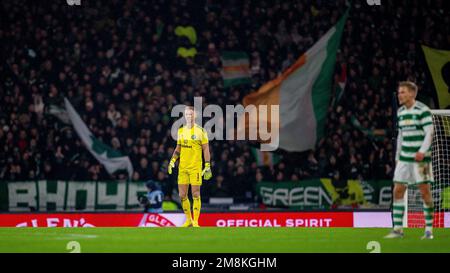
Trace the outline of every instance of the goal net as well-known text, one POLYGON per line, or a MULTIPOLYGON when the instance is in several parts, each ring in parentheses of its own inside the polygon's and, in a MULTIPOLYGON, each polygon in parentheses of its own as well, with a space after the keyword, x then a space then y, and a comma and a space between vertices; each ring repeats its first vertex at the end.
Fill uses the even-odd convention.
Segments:
MULTIPOLYGON (((431 186, 435 212, 434 217, 434 227, 444 227, 445 213, 450 213, 450 110, 432 110, 432 114, 434 130, 432 145, 432 169, 434 178, 434 182, 431 186)), ((407 192, 407 197, 404 222, 405 227, 424 227, 425 223, 423 211, 423 203, 419 189, 415 186, 409 186, 407 192)))

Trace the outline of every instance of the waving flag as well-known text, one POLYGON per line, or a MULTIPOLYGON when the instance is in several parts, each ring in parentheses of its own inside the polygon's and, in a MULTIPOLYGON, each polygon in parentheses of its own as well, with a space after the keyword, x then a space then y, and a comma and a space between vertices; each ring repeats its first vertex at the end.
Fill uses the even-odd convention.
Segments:
POLYGON ((249 58, 245 52, 237 52, 225 51, 227 52, 222 52, 221 56, 222 66, 222 75, 224 83, 224 88, 228 87, 242 84, 246 84, 251 82, 251 77, 249 65, 249 58))
MULTIPOLYGON (((243 101, 244 106, 252 105, 259 106, 279 105, 279 125, 269 119, 267 121, 267 128, 279 128, 279 137, 278 148, 290 151, 304 151, 313 148, 318 140, 324 135, 325 123, 330 100, 332 84, 337 52, 349 10, 347 10, 344 16, 318 41, 290 67, 275 79, 266 83, 257 91, 246 96, 243 101)), ((253 121, 245 120, 245 128, 257 127, 253 121)))
POLYGON ((256 161, 258 167, 259 166, 272 166, 280 162, 280 156, 274 153, 260 150, 252 147, 251 150, 252 153, 256 161))
POLYGON ((89 151, 105 168, 109 174, 112 174, 119 170, 127 170, 129 177, 131 178, 133 171, 133 167, 130 160, 128 156, 123 156, 120 152, 105 144, 96 138, 90 131, 71 104, 67 98, 65 98, 65 105, 67 113, 77 133, 89 151))
POLYGON ((443 50, 439 50, 425 46, 422 46, 426 61, 428 65, 430 73, 432 77, 437 94, 439 104, 439 108, 444 109, 450 107, 450 51, 443 50))

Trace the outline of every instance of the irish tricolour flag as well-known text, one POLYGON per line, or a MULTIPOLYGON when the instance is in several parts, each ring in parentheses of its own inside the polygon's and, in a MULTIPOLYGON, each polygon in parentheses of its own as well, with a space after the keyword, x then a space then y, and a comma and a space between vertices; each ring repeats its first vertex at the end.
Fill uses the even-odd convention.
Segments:
POLYGON ((252 153, 258 166, 272 166, 280 162, 280 156, 274 153, 265 151, 261 151, 260 149, 254 148, 252 146, 251 151, 252 153))
MULTIPOLYGON (((268 128, 279 128, 279 135, 278 148, 290 151, 304 151, 313 148, 318 140, 323 136, 325 122, 329 105, 337 51, 339 47, 342 34, 349 13, 348 9, 343 17, 290 67, 275 79, 265 84, 257 91, 246 96, 243 101, 244 106, 253 105, 258 107, 262 105, 279 105, 279 124, 275 124, 272 119, 268 119, 268 128)), ((251 121, 246 121, 246 128, 257 126, 251 121)))
POLYGON ((248 56, 245 52, 239 51, 226 51, 221 53, 222 69, 221 73, 223 78, 225 88, 228 87, 243 84, 247 84, 251 82, 251 77, 249 65, 249 60, 248 56))

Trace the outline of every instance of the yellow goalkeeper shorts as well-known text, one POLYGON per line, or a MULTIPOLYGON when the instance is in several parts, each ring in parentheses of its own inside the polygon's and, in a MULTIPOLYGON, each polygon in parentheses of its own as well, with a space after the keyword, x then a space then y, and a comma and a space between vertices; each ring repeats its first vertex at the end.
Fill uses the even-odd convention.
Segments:
POLYGON ((189 184, 197 186, 201 186, 202 184, 202 170, 200 169, 198 170, 179 170, 178 177, 178 184, 183 184, 181 185, 189 184))

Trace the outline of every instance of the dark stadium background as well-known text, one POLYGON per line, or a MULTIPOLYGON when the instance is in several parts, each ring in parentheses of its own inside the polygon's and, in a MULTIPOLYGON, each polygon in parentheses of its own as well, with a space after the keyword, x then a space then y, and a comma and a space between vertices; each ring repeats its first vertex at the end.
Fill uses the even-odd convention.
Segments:
MULTIPOLYGON (((317 41, 345 13, 347 1, 143 1, 82 1, 80 6, 69 6, 63 1, 18 1, 1 1, 0 52, 0 181, 70 180, 81 181, 99 181, 126 180, 125 172, 111 177, 83 146, 73 129, 47 113, 49 105, 62 105, 66 95, 94 134, 100 139, 130 157, 134 168, 133 181, 157 180, 162 184, 168 200, 175 198, 176 179, 166 174, 166 167, 176 143, 170 136, 170 127, 174 120, 170 116, 171 106, 182 103, 191 104, 194 96, 202 96, 206 104, 240 104, 245 95, 256 90, 264 83, 274 78, 317 41), (224 89, 220 72, 220 51, 245 51, 251 58, 252 84, 224 89), (192 25, 197 32, 198 42, 194 45, 174 35, 173 30, 178 25, 192 25), (175 53, 180 46, 193 46, 199 51, 195 58, 181 58, 175 53), (35 105, 40 95, 45 106, 41 109, 35 105)), ((450 48, 450 16, 442 1, 411 1, 382 1, 382 6, 368 6, 365 1, 355 1, 346 25, 337 57, 332 102, 342 64, 347 66, 348 78, 344 96, 336 105, 330 104, 326 126, 326 134, 313 151, 301 153, 278 152, 282 157, 281 162, 270 167, 258 167, 250 150, 256 143, 225 141, 211 141, 213 180, 204 183, 202 195, 207 201, 209 197, 233 197, 236 203, 261 204, 254 188, 259 181, 300 181, 313 178, 375 180, 392 179, 394 151, 392 139, 395 132, 393 117, 393 94, 399 81, 410 79, 420 86, 419 99, 433 108, 436 104, 435 92, 420 46, 425 45, 435 48, 450 48), (351 125, 351 117, 356 117, 364 128, 385 130, 381 137, 374 138, 351 125)))

